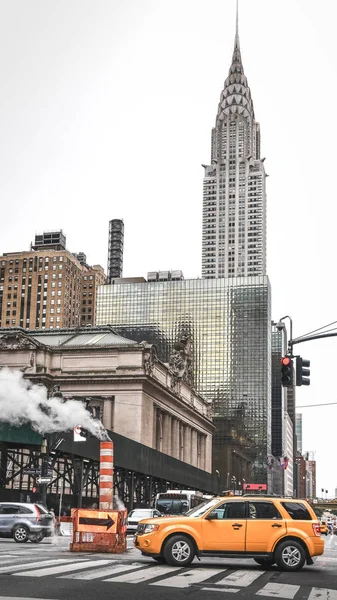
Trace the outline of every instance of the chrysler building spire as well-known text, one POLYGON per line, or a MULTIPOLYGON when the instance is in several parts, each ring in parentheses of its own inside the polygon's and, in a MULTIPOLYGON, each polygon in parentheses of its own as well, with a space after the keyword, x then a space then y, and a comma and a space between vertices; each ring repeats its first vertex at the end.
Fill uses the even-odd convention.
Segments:
POLYGON ((203 229, 202 274, 203 278, 236 277, 266 274, 266 206, 265 175, 263 163, 260 159, 260 126, 255 120, 253 103, 249 86, 244 72, 240 49, 238 0, 236 6, 236 27, 234 49, 231 65, 220 96, 215 126, 212 131, 211 165, 205 167, 203 211, 203 229))
POLYGON ((235 43, 235 47, 240 48, 239 35, 239 0, 237 0, 236 9, 236 30, 235 43))

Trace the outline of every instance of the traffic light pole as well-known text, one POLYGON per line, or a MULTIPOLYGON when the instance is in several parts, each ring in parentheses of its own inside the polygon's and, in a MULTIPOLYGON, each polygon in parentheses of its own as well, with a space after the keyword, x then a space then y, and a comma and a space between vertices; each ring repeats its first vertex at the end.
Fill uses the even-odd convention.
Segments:
POLYGON ((337 332, 333 332, 331 333, 319 334, 311 336, 304 337, 292 339, 292 336, 288 343, 288 349, 291 354, 293 354, 293 346, 296 344, 302 343, 307 341, 311 341, 330 337, 335 337, 337 336, 337 332))

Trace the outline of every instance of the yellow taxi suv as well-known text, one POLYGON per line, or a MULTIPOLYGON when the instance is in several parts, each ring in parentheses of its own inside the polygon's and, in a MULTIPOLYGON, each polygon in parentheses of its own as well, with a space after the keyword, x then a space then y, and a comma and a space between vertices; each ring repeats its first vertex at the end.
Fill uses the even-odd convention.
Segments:
POLYGON ((156 562, 182 567, 189 565, 195 557, 253 558, 264 569, 276 564, 282 570, 299 571, 305 563, 309 565, 313 564, 313 558, 324 553, 324 542, 321 536, 320 524, 313 510, 306 501, 275 497, 249 497, 242 496, 237 498, 233 497, 220 497, 214 498, 178 517, 166 517, 143 520, 138 526, 134 539, 134 545, 146 556, 152 557, 156 562))

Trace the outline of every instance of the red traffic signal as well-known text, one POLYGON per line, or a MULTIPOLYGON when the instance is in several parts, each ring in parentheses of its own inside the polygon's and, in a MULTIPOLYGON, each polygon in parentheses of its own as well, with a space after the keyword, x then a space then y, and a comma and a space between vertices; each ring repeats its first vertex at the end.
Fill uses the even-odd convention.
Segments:
POLYGON ((281 382, 283 387, 292 387, 293 385, 294 371, 293 366, 293 362, 290 356, 285 356, 281 358, 281 382))

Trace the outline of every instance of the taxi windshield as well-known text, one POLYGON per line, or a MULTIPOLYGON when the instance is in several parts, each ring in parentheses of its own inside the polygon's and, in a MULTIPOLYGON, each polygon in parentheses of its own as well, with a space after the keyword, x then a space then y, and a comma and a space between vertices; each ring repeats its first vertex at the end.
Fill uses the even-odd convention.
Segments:
POLYGON ((192 517, 199 517, 206 513, 208 510, 220 502, 218 498, 208 501, 206 501, 200 504, 196 507, 192 509, 185 513, 185 516, 192 517))

